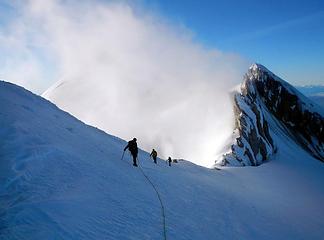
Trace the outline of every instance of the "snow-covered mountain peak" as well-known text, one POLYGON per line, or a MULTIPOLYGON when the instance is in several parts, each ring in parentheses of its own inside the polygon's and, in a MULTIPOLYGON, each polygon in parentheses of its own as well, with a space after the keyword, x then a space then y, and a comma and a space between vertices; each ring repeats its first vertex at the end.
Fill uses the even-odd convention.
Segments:
POLYGON ((254 63, 249 67, 248 71, 244 77, 244 82, 247 81, 262 81, 269 80, 278 81, 282 83, 286 82, 285 81, 281 79, 264 66, 258 63, 254 63))
POLYGON ((277 146, 276 134, 278 126, 285 130, 286 134, 308 152, 319 160, 324 161, 324 118, 323 109, 314 103, 285 81, 278 77, 263 66, 259 64, 253 64, 248 71, 241 86, 241 91, 234 95, 234 110, 236 117, 236 128, 239 133, 230 151, 221 162, 222 164, 243 165, 258 165, 267 160, 276 152, 277 146))
POLYGON ((258 63, 253 63, 249 68, 249 70, 254 72, 259 71, 265 71, 270 72, 266 67, 258 63))

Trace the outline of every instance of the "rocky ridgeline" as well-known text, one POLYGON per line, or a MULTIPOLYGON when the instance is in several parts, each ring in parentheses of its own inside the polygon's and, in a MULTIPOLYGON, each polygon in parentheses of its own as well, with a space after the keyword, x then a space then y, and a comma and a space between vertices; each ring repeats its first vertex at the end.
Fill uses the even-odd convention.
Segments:
POLYGON ((313 104, 312 102, 290 85, 276 76, 260 64, 255 64, 250 67, 248 72, 244 77, 244 81, 241 87, 241 92, 234 94, 235 130, 237 135, 235 141, 231 147, 231 151, 223 156, 222 165, 237 165, 244 166, 249 165, 256 166, 269 159, 276 151, 276 144, 275 140, 271 134, 271 125, 275 124, 282 127, 294 141, 316 158, 324 162, 324 126, 323 109, 313 104))

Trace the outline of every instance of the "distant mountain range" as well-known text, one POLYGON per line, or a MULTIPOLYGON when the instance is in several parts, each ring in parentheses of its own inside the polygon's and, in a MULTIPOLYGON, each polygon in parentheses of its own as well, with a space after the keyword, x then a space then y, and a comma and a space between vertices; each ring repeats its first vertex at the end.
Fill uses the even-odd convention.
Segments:
POLYGON ((296 90, 297 89, 305 95, 308 96, 324 96, 324 85, 307 85, 303 86, 296 86, 296 90))
POLYGON ((323 107, 324 107, 324 85, 310 85, 306 86, 296 86, 297 89, 312 100, 313 101, 323 107))

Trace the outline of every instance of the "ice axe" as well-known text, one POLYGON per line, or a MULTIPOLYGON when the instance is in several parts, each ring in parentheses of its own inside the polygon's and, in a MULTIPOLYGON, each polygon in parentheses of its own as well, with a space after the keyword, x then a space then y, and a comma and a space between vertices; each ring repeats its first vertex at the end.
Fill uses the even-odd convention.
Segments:
POLYGON ((124 150, 122 155, 121 160, 123 160, 125 152, 125 150, 124 150))

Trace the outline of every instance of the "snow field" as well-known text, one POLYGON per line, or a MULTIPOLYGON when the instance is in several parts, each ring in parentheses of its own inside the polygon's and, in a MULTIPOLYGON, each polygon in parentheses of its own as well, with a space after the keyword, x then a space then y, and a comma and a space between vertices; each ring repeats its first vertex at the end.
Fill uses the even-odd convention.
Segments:
MULTIPOLYGON (((21 239, 35 240, 48 239, 163 239, 163 226, 161 218, 161 207, 155 191, 139 169, 132 166, 131 159, 127 153, 121 161, 122 151, 127 142, 97 129, 86 125, 49 102, 17 86, 4 82, 0 82, 0 122, 2 127, 0 133, 0 239, 6 240, 21 239)), ((280 128, 273 128, 273 134, 279 143, 278 153, 269 162, 257 167, 233 168, 224 168, 220 171, 201 167, 186 161, 182 161, 169 167, 161 158, 156 166, 149 158, 149 154, 143 151, 139 151, 139 161, 144 172, 156 187, 160 195, 165 208, 167 239, 187 240, 212 239, 322 239, 324 232, 323 226, 324 216, 323 202, 324 198, 324 168, 321 162, 311 157, 289 139, 280 128)))

